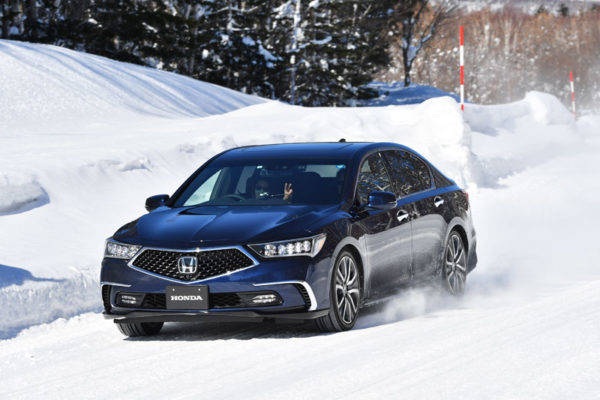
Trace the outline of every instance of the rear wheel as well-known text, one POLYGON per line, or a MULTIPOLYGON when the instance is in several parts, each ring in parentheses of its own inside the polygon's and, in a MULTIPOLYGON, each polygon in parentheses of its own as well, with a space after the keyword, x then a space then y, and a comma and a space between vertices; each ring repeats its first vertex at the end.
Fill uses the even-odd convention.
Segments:
POLYGON ((317 325, 322 331, 335 332, 343 331, 351 329, 355 324, 359 312, 361 296, 360 285, 360 274, 357 262, 354 257, 350 252, 344 251, 338 257, 336 261, 331 281, 330 294, 330 301, 331 305, 329 314, 316 320, 317 325))
POLYGON ((467 257, 466 250, 462 238, 458 232, 454 231, 449 236, 445 249, 443 270, 442 273, 443 285, 450 294, 457 296, 462 295, 464 292, 466 284, 467 270, 467 262, 466 264, 467 257))
POLYGON ((150 336, 158 334, 162 328, 164 323, 162 322, 145 322, 143 323, 117 323, 117 326, 120 332, 126 336, 131 337, 150 336))

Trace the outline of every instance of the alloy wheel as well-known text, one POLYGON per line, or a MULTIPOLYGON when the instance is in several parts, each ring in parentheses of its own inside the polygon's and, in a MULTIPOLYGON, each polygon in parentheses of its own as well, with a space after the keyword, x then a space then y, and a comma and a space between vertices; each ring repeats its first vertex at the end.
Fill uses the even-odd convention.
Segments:
POLYGON ((343 256, 337 263, 335 277, 335 296, 338 315, 345 324, 352 324, 358 312, 360 298, 359 283, 359 274, 358 269, 353 259, 348 256, 343 256))
POLYGON ((444 269, 444 275, 448 289, 452 295, 456 295, 464 293, 467 272, 466 267, 466 252, 461 238, 457 233, 453 233, 450 237, 447 244, 446 251, 444 269))

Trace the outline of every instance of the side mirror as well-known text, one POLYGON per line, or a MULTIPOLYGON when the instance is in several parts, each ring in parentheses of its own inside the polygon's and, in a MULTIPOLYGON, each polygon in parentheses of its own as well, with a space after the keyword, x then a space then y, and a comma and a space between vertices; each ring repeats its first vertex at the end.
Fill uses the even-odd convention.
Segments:
POLYGON ((159 195, 152 196, 146 199, 145 205, 146 211, 150 212, 157 208, 162 206, 166 203, 169 198, 169 195, 163 194, 159 195))
POLYGON ((375 209, 382 210, 388 210, 392 209, 396 207, 396 197, 394 193, 388 192, 376 191, 369 194, 369 198, 368 207, 375 209))

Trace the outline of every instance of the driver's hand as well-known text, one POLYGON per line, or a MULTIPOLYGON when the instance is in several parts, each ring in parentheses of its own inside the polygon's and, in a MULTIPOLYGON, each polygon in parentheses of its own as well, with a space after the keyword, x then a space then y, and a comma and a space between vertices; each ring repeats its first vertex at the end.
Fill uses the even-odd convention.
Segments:
POLYGON ((283 200, 287 200, 290 199, 293 193, 292 184, 290 183, 284 183, 284 195, 283 200))

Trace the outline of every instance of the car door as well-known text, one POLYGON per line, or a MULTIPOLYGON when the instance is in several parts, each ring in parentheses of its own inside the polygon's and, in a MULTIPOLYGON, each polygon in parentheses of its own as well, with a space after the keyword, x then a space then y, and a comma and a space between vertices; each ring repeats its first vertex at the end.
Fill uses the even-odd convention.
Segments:
POLYGON ((391 175, 395 193, 398 199, 396 207, 393 212, 393 216, 395 220, 396 245, 394 250, 398 260, 397 268, 402 280, 406 281, 411 279, 413 274, 413 220, 416 214, 416 207, 414 203, 414 198, 410 196, 414 191, 415 183, 412 175, 407 173, 410 168, 405 157, 402 156, 403 152, 396 150, 385 150, 383 155, 391 175))
MULTIPOLYGON (((379 294, 385 294, 395 290, 399 284, 410 279, 411 257, 411 225, 410 220, 411 210, 409 205, 408 207, 398 207, 387 211, 367 210, 369 215, 365 220, 369 233, 365 237, 365 247, 369 264, 371 266, 370 280, 373 292, 379 294)), ((381 153, 375 153, 368 157, 361 167, 357 187, 357 196, 364 205, 368 200, 368 194, 373 191, 386 191, 396 193, 396 188, 391 179, 389 166, 385 161, 381 153)))
POLYGON ((393 187, 384 160, 378 151, 368 156, 361 165, 357 179, 355 200, 360 204, 357 221, 361 226, 364 233, 360 239, 363 243, 368 270, 364 272, 369 275, 367 281, 370 285, 370 291, 373 297, 381 296, 395 288, 399 279, 398 261, 394 250, 397 246, 398 234, 393 230, 397 225, 394 210, 374 210, 367 207, 369 194, 374 191, 382 191, 393 192, 393 187))
POLYGON ((413 183, 411 198, 414 198, 415 213, 412 220, 413 272, 414 278, 418 279, 431 275, 435 272, 442 254, 447 226, 444 216, 444 211, 448 205, 444 194, 440 194, 436 191, 433 176, 426 162, 416 155, 409 152, 404 152, 403 156, 406 160, 406 164, 409 168, 406 173, 410 176, 413 183))

